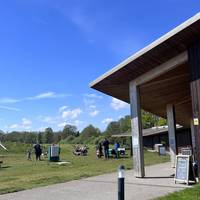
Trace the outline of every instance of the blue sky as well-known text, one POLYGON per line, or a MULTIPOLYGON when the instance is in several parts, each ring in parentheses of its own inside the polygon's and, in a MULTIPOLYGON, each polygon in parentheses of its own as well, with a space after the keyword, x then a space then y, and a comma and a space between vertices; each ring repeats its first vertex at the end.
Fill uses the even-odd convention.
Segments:
POLYGON ((91 123, 103 130, 111 120, 117 120, 122 116, 129 114, 129 105, 95 91, 88 87, 89 82, 96 78, 129 56, 178 25, 195 14, 200 10, 200 0, 154 0, 150 1, 144 0, 136 1, 128 0, 124 1, 120 0, 103 0, 99 1, 89 0, 13 0, 1 1, 0 10, 0 90, 0 129, 5 131, 20 130, 42 130, 47 127, 51 127, 55 130, 61 130, 66 123, 77 125, 80 130, 91 123))

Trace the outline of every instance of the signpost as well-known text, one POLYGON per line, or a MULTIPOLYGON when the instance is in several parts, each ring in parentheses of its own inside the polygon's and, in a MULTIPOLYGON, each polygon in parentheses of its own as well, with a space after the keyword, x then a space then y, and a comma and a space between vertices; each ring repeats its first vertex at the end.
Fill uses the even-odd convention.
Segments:
POLYGON ((188 186, 189 182, 189 172, 190 156, 188 155, 177 155, 176 158, 176 168, 175 179, 175 183, 178 182, 186 183, 188 186))
POLYGON ((183 155, 187 155, 192 156, 192 149, 190 148, 182 148, 181 151, 182 156, 183 155))
POLYGON ((159 146, 159 155, 166 156, 166 150, 165 146, 159 146))
POLYGON ((61 159, 59 157, 60 151, 60 147, 57 145, 52 145, 48 147, 48 158, 50 162, 57 162, 61 159))

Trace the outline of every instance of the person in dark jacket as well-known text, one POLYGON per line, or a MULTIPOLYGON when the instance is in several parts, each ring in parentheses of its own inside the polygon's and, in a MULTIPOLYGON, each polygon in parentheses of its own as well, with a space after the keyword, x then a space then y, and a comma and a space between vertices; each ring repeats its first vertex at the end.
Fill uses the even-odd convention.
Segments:
POLYGON ((106 137, 103 143, 104 151, 104 153, 105 159, 109 159, 109 142, 107 138, 106 137))
POLYGON ((36 158, 36 162, 38 160, 42 160, 41 159, 42 150, 41 147, 39 143, 38 143, 34 146, 36 158))

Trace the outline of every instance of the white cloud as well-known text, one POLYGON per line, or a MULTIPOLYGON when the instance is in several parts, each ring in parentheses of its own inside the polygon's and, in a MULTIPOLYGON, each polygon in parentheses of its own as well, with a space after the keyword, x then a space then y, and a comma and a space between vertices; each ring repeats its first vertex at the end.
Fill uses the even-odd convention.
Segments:
POLYGON ((74 119, 78 117, 82 112, 83 111, 79 108, 75 108, 77 109, 70 110, 66 110, 62 112, 62 118, 67 119, 67 118, 74 119))
POLYGON ((59 113, 60 113, 62 112, 68 108, 67 106, 63 106, 59 108, 59 113))
POLYGON ((94 105, 90 105, 89 108, 92 109, 96 109, 96 106, 94 105))
POLYGON ((92 93, 90 94, 84 94, 85 97, 91 98, 102 99, 103 97, 99 95, 92 93))
POLYGON ((54 92, 45 92, 43 93, 42 93, 32 97, 28 97, 27 100, 37 100, 41 99, 54 98, 60 98, 68 96, 67 94, 57 94, 54 92))
POLYGON ((1 104, 10 104, 19 102, 22 100, 11 98, 1 98, 0 101, 1 104))
POLYGON ((98 110, 94 110, 90 112, 89 115, 93 117, 99 114, 99 111, 98 110))
POLYGON ((107 118, 103 120, 102 123, 104 124, 108 124, 113 121, 115 121, 111 118, 107 118))
POLYGON ((9 126, 10 129, 14 129, 19 128, 19 124, 13 124, 9 126))
POLYGON ((75 121, 63 122, 59 123, 57 126, 62 129, 63 129, 65 125, 72 125, 78 127, 79 130, 84 123, 83 121, 77 120, 73 120, 75 121))
POLYGON ((55 116, 56 117, 46 116, 39 116, 38 119, 40 122, 49 123, 49 124, 53 124, 57 123, 57 122, 59 119, 59 117, 55 116))
POLYGON ((12 111, 18 111, 16 112, 22 111, 18 108, 6 106, 1 106, 0 104, 0 109, 2 109, 12 111))
POLYGON ((21 123, 18 124, 16 123, 9 126, 7 127, 10 129, 17 129, 20 130, 18 129, 25 130, 23 129, 27 130, 31 128, 32 121, 26 118, 22 118, 22 119, 21 123))
POLYGON ((91 93, 92 94, 86 94, 82 95, 85 97, 83 99, 85 106, 89 106, 95 104, 97 100, 99 100, 103 98, 102 96, 91 93))
POLYGON ((112 98, 112 100, 111 104, 110 104, 112 108, 116 110, 128 108, 129 105, 125 102, 122 101, 115 98, 112 98))
POLYGON ((46 127, 40 127, 39 126, 38 131, 43 132, 45 131, 46 127))
POLYGON ((46 92, 38 94, 34 96, 21 98, 22 99, 8 98, 0 98, 0 104, 12 104, 24 101, 28 101, 39 100, 43 99, 56 98, 63 98, 71 95, 67 94, 60 94, 53 92, 49 91, 51 92, 46 92))
POLYGON ((57 126, 60 128, 64 128, 65 125, 66 127, 67 123, 66 122, 62 122, 63 123, 59 123, 57 126))
POLYGON ((32 124, 31 120, 30 120, 26 118, 22 118, 22 125, 26 126, 27 125, 31 125, 32 124))

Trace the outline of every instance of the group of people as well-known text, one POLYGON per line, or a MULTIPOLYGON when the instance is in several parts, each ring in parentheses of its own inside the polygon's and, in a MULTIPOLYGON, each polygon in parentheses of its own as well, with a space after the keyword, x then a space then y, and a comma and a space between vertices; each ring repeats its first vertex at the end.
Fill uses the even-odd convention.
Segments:
MULTIPOLYGON (((41 160, 42 150, 41 145, 38 143, 33 146, 36 158, 36 161, 40 160, 39 161, 41 160)), ((32 150, 33 152, 32 147, 31 147, 27 149, 27 160, 31 160, 32 150)))
POLYGON ((88 151, 88 147, 86 145, 82 146, 77 145, 73 147, 75 148, 74 149, 73 154, 75 155, 77 155, 80 156, 78 155, 87 156, 88 151))
MULTIPOLYGON (((101 158, 103 155, 105 159, 109 159, 109 155, 110 155, 109 151, 109 147, 110 143, 108 139, 106 137, 102 143, 100 142, 96 147, 96 152, 97 158, 101 158)), ((113 156, 114 154, 117 159, 118 157, 118 148, 120 148, 120 146, 119 142, 116 142, 114 145, 114 149, 112 149, 111 153, 113 156)))

